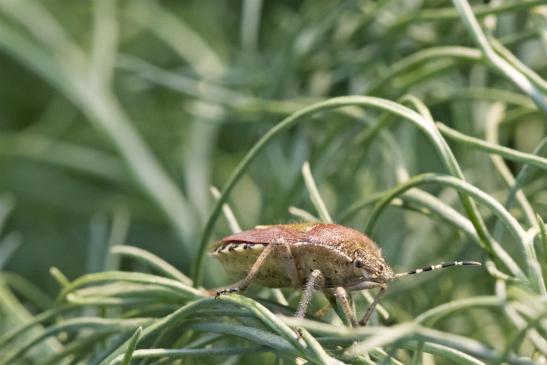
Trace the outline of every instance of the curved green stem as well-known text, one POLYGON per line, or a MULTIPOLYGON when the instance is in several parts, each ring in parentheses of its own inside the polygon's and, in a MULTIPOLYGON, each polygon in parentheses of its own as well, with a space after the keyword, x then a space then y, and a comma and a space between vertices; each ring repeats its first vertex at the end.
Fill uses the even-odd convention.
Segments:
MULTIPOLYGON (((463 174, 453 154, 448 145, 433 123, 414 111, 397 103, 380 98, 364 96, 344 96, 330 99, 310 106, 290 115, 272 128, 256 143, 239 164, 223 188, 221 197, 216 202, 204 228, 195 261, 193 275, 195 287, 201 285, 202 279, 202 269, 206 248, 215 223, 225 202, 228 195, 251 163, 272 139, 282 132, 305 118, 322 111, 348 106, 355 106, 372 107, 390 112, 411 122, 426 134, 439 155, 447 170, 456 177, 463 179, 463 174)), ((492 243, 474 202, 466 195, 459 196, 469 217, 476 229, 484 248, 489 250, 492 243)))
MULTIPOLYGON (((513 216, 496 200, 484 192, 470 184, 460 179, 451 176, 431 174, 416 175, 406 182, 397 186, 381 200, 376 205, 371 215, 365 231, 370 232, 384 208, 388 205, 390 201, 413 187, 428 183, 436 183, 451 187, 457 190, 462 194, 470 196, 477 200, 489 208, 503 223, 514 238, 521 246, 525 256, 528 272, 528 278, 534 291, 538 293, 545 293, 545 286, 539 263, 537 259, 532 239, 513 216)), ((523 279, 524 275, 516 263, 501 246, 495 245, 492 248, 496 255, 516 277, 523 279)))
POLYGON ((464 24, 474 41, 479 47, 490 65, 497 71, 503 75, 522 91, 527 94, 544 114, 547 114, 547 102, 544 94, 531 82, 529 78, 497 53, 492 46, 486 36, 483 32, 474 14, 472 9, 467 0, 452 0, 464 24))
POLYGON ((497 296, 484 296, 482 297, 473 297, 446 303, 433 308, 421 314, 415 318, 416 322, 430 326, 441 318, 451 313, 467 308, 474 308, 486 306, 489 307, 491 306, 498 307, 502 304, 497 296))
POLYGON ((422 50, 419 51, 406 57, 400 61, 395 63, 390 66, 390 72, 386 75, 376 81, 368 90, 367 94, 376 94, 393 78, 411 69, 416 67, 425 62, 442 59, 442 58, 459 59, 466 61, 476 61, 481 60, 482 56, 480 50, 468 47, 454 46, 445 46, 441 47, 434 47, 422 50))
POLYGON ((191 285, 192 283, 190 279, 176 268, 161 258, 147 251, 137 247, 125 245, 116 245, 111 250, 111 254, 116 255, 120 255, 130 257, 149 265, 171 278, 177 280, 186 285, 191 285))
MULTIPOLYGON (((517 193, 520 189, 526 182, 531 173, 534 169, 532 165, 525 165, 519 172, 516 177, 514 184, 510 188, 505 204, 506 209, 510 209, 512 207, 517 193)), ((547 137, 545 137, 534 149, 532 153, 534 155, 541 155, 547 152, 547 137)))
MULTIPOLYGON (((516 1, 500 3, 496 5, 488 4, 474 6, 472 9, 477 17, 484 17, 488 15, 492 15, 524 9, 533 7, 538 5, 543 4, 543 0, 519 0, 516 1)), ((439 9, 426 9, 420 12, 417 19, 422 20, 433 20, 438 21, 440 20, 457 19, 459 14, 452 8, 441 8, 439 9)))
POLYGON ((523 152, 493 143, 485 142, 484 140, 466 135, 451 128, 442 123, 437 122, 436 125, 444 136, 450 139, 475 148, 479 150, 492 153, 513 161, 519 162, 544 169, 547 169, 547 159, 533 154, 523 152))

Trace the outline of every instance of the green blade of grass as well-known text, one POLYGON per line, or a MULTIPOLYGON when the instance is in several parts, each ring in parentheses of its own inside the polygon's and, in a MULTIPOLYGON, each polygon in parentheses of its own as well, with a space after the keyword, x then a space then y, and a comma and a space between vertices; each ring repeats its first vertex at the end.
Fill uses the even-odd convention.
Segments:
POLYGON ((480 48, 486 58, 492 67, 511 81, 520 89, 530 97, 544 114, 547 114, 547 105, 546 96, 524 75, 503 58, 498 55, 491 45, 481 28, 469 4, 466 0, 452 0, 465 26, 475 42, 480 48))
POLYGON ((448 346, 445 346, 428 342, 407 342, 397 345, 404 349, 413 349, 411 350, 421 349, 425 352, 433 355, 437 355, 461 365, 487 365, 487 363, 481 361, 465 352, 454 349, 448 346))
MULTIPOLYGON (((241 227, 236 218, 234 213, 228 204, 223 204, 223 207, 222 207, 224 215, 230 227, 232 233, 238 233, 242 231, 241 227)), ((210 190, 215 199, 219 199, 221 195, 219 190, 215 187, 210 187, 210 190)))
MULTIPOLYGON (((270 352, 269 348, 262 346, 257 346, 235 347, 231 346, 231 347, 222 348, 200 349, 149 349, 137 350, 133 352, 133 359, 154 359, 158 358, 163 359, 181 359, 206 356, 225 356, 234 355, 255 354, 259 353, 270 352)), ((112 365, 122 363, 122 357, 117 357, 108 364, 112 365)))
POLYGON ((199 290, 175 280, 148 274, 133 272, 111 271, 109 272, 101 272, 84 275, 65 286, 59 295, 57 300, 60 301, 70 293, 80 287, 94 283, 117 281, 123 281, 135 283, 149 284, 158 285, 172 290, 183 298, 194 299, 200 298, 206 295, 204 291, 199 290))
POLYGON ((547 159, 536 155, 523 152, 499 145, 499 144, 490 143, 478 138, 471 137, 455 130, 438 121, 436 124, 442 134, 448 138, 464 145, 473 147, 479 150, 492 153, 503 157, 509 160, 538 167, 542 169, 547 169, 547 159))
POLYGON ((142 327, 138 327, 137 329, 130 339, 129 342, 127 350, 123 357, 122 362, 123 365, 130 365, 132 359, 134 355, 135 349, 139 338, 142 333, 142 327))
POLYGON ((328 223, 333 223, 332 219, 324 202, 320 195, 319 191, 314 180, 309 163, 306 161, 302 167, 302 174, 311 200, 314 205, 319 216, 323 222, 328 223))
POLYGON ((139 325, 151 321, 147 319, 115 320, 111 319, 92 318, 79 317, 81 318, 70 319, 49 327, 42 333, 29 339, 23 344, 15 348, 13 352, 5 357, 5 363, 9 363, 21 357, 30 349, 38 343, 47 338, 66 331, 70 332, 72 331, 76 332, 82 329, 94 329, 98 331, 103 331, 115 333, 116 332, 129 329, 133 329, 139 325))
POLYGON ((186 285, 192 285, 192 281, 185 275, 176 268, 161 258, 147 251, 134 246, 120 245, 112 246, 111 253, 115 255, 120 255, 134 258, 134 259, 147 264, 162 273, 173 279, 177 280, 186 285))

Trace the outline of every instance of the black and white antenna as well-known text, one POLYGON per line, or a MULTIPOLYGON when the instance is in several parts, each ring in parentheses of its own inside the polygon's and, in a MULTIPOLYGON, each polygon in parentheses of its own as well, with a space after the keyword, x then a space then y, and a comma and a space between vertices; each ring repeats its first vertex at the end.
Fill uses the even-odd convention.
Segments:
POLYGON ((403 276, 419 274, 425 272, 457 266, 481 266, 481 263, 473 261, 455 261, 451 262, 443 263, 440 264, 428 266, 410 271, 401 273, 397 273, 395 276, 398 278, 403 276))

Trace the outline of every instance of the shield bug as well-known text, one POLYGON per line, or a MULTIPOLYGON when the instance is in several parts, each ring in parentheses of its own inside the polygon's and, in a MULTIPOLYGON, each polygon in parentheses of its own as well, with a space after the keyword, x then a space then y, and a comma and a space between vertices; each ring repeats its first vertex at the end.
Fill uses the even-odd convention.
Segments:
POLYGON ((240 281, 233 287, 216 291, 216 298, 223 294, 245 290, 251 282, 270 288, 280 288, 291 287, 303 290, 296 314, 297 318, 303 318, 315 288, 323 289, 325 293, 336 298, 352 326, 365 325, 386 289, 389 282, 403 276, 454 266, 470 265, 477 266, 481 263, 469 261, 457 261, 430 266, 407 272, 395 274, 382 256, 379 248, 370 238, 358 231, 341 225, 317 223, 302 223, 261 226, 228 236, 217 243, 211 254, 220 261, 228 275, 240 281), (357 321, 349 303, 347 291, 362 290, 379 288, 378 292, 361 320, 357 321))

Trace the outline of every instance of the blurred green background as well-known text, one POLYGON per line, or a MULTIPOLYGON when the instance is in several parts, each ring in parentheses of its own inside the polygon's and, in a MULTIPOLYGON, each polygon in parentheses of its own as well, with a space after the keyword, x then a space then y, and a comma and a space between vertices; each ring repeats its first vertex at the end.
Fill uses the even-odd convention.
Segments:
MULTIPOLYGON (((287 112, 310 101, 339 95, 363 93, 390 71, 390 65, 415 51, 435 45, 470 45, 460 21, 410 21, 420 2, 383 1, 378 3, 347 1, 336 4, 325 3, 202 1, 164 2, 132 1, 118 3, 114 19, 94 19, 94 8, 92 2, 41 1, 41 14, 30 15, 17 25, 8 5, 3 5, 2 28, 18 34, 22 43, 4 44, 1 56, 0 117, 0 189, 16 203, 5 230, 18 232, 23 242, 7 263, 7 270, 18 272, 54 294, 56 287, 46 274, 50 266, 58 266, 69 278, 101 268, 95 255, 103 255, 113 221, 127 229, 121 241, 152 250, 188 272, 191 256, 212 200, 207 188, 211 185, 221 186, 231 171, 258 138, 287 112), (87 98, 74 95, 69 80, 46 80, 64 69, 92 67, 95 56, 112 78, 112 92, 99 102, 112 102, 126 115, 123 121, 139 134, 141 143, 184 198, 189 219, 183 243, 153 197, 142 186, 118 151, 123 142, 96 121, 91 121, 100 105, 90 107, 87 98), (54 65, 36 73, 34 61, 18 54, 28 41, 54 65), (63 52, 70 46, 77 47, 82 59, 70 60, 63 52), (93 34, 93 22, 100 22, 103 35, 93 34), (93 46, 94 37, 104 37, 106 42, 93 46), (66 39, 56 39, 59 30, 66 39), (117 38, 116 48, 108 43, 117 38)), ((303 161, 310 160, 333 216, 359 197, 393 185, 392 173, 378 143, 365 150, 351 139, 364 127, 329 114, 322 123, 304 123, 275 140, 253 165, 230 199, 243 226, 292 221, 287 209, 291 205, 310 208, 299 172, 303 161)), ((445 59, 434 59, 428 64, 377 88, 380 96, 394 99, 411 91, 427 103, 434 100, 433 116, 467 134, 481 134, 486 102, 446 99, 447 95, 470 87, 502 84, 480 64, 451 64, 445 59)), ((427 142, 413 127, 399 123, 393 129, 411 173, 443 171, 427 142)), ((470 181, 493 192, 500 184, 497 174, 479 175, 489 163, 486 155, 454 147, 470 181)), ((544 134, 543 117, 531 118, 504 133, 504 144, 529 152, 544 134)), ((382 220, 378 239, 390 255, 401 243, 411 246, 399 214, 382 220)), ((531 34, 517 44, 516 53, 537 70, 547 69, 543 40, 531 34)), ((495 33, 499 37, 510 37, 528 31, 526 9, 500 15, 495 33)), ((539 208, 544 209, 547 197, 539 190, 539 208)), ((375 111, 362 116, 364 121, 375 121, 375 111)), ((430 253, 430 260, 449 259, 430 253)), ((428 2, 428 6, 441 6, 443 2, 428 2)), ((228 232, 220 228, 216 238, 228 232)), ((355 220, 358 229, 364 220, 355 220)), ((89 84, 87 92, 96 93, 89 84)))
MULTIPOLYGON (((530 153, 545 136, 545 112, 507 78, 484 60, 451 2, 440 0, 339 1, 335 2, 301 1, 60 1, 0 0, 0 221, 2 225, 0 260, 4 271, 19 274, 54 298, 59 288, 48 273, 51 266, 59 268, 69 279, 118 266, 107 254, 110 245, 126 244, 146 248, 190 275, 203 228, 214 202, 209 186, 222 187, 243 157, 268 130, 289 114, 318 101, 342 95, 371 95, 395 101, 411 93, 429 107, 433 118, 465 134, 530 153)), ((411 123, 387 121, 386 133, 379 131, 386 118, 379 110, 346 107, 344 114, 330 111, 313 115, 273 140, 246 171, 228 200, 242 227, 302 220, 288 211, 291 205, 316 214, 300 171, 307 160, 333 220, 363 230, 371 210, 365 209, 343 221, 344 212, 355 202, 397 185, 396 167, 402 162, 410 176, 426 172, 447 173, 429 140, 411 123)), ((488 257, 478 245, 418 204, 406 200, 384 211, 372 235, 397 271, 454 259, 484 260, 488 257)), ((471 1, 485 34, 496 39, 539 77, 547 75, 547 10, 541 1, 471 1)), ((420 279, 406 285, 400 319, 460 295, 489 294, 495 280, 483 271, 464 270, 420 279), (409 290, 423 284, 421 291, 409 290)), ((503 203, 507 196, 507 184, 488 154, 448 140, 467 180, 503 203)), ((535 213, 547 217, 547 175, 537 169, 523 189, 535 213)), ((421 188, 463 213, 456 192, 441 185, 428 185, 421 188)), ((204 277, 207 288, 228 284, 219 265, 207 257, 204 277)), ((523 258, 507 233, 499 241, 519 263, 523 258)), ((215 226, 212 241, 231 232, 222 217, 215 226)), ((489 228, 493 231, 496 221, 488 210, 481 210, 489 228)), ((507 161, 508 173, 518 174, 522 164, 507 161)), ((518 205, 510 211, 520 222, 527 220, 518 205)))

